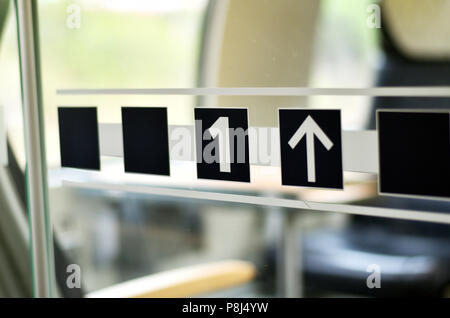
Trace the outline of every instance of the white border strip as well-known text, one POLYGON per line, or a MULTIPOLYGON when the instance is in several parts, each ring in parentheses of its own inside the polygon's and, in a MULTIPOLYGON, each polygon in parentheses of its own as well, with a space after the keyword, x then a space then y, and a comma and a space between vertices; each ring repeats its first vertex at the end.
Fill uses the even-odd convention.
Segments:
POLYGON ((426 212, 378 207, 359 206, 343 204, 334 204, 287 199, 231 194, 180 189, 116 184, 72 182, 73 181, 63 181, 63 186, 76 188, 96 190, 113 191, 156 195, 161 196, 211 201, 215 201, 239 203, 301 209, 306 210, 312 210, 371 216, 430 222, 450 224, 450 214, 444 213, 426 212))
MULTIPOLYGON (((371 173, 378 173, 378 145, 377 132, 373 130, 366 131, 342 131, 343 170, 347 171, 371 173)), ((250 127, 249 134, 250 141, 249 145, 250 155, 250 163, 265 166, 280 166, 279 158, 280 158, 279 132, 278 128, 272 127, 250 127), (262 162, 259 157, 259 148, 262 144, 267 145, 271 144, 271 151, 269 155, 273 159, 269 162, 262 162), (259 135, 262 130, 266 130, 266 134, 259 135), (271 136, 275 134, 274 138, 271 136)), ((191 125, 169 125, 169 138, 170 160, 195 161, 195 128, 191 125), (189 148, 188 155, 180 154, 177 146, 177 151, 173 151, 182 136, 184 140, 190 140, 189 145, 185 145, 189 148)), ((122 125, 119 123, 99 123, 99 135, 100 153, 102 156, 123 157, 123 148, 122 125)))
POLYGON ((319 88, 297 87, 244 87, 240 88, 154 88, 132 89, 57 89, 56 95, 193 95, 197 96, 218 95, 223 96, 227 95, 236 96, 309 96, 314 95, 347 96, 398 96, 402 97, 406 96, 437 97, 450 97, 450 87, 384 87, 362 88, 319 88))

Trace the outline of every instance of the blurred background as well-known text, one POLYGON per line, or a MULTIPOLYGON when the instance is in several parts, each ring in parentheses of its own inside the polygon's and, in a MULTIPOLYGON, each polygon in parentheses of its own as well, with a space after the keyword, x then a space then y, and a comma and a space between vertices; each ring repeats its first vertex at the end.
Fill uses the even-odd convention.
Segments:
MULTIPOLYGON (((345 172, 345 191, 312 190, 280 187, 280 168, 251 166, 252 184, 241 184, 197 180, 194 163, 172 162, 172 177, 124 174, 122 159, 102 156, 102 172, 61 169, 57 112, 57 106, 97 106, 99 123, 121 123, 121 106, 163 106, 168 108, 169 125, 193 125, 193 107, 248 107, 250 127, 277 127, 277 107, 337 108, 341 110, 343 130, 375 129, 375 109, 380 108, 450 109, 449 98, 342 96, 273 97, 247 96, 57 95, 56 89, 94 88, 281 87, 322 87, 363 88, 377 86, 450 86, 450 0, 188 0, 145 1, 131 0, 38 0, 39 27, 50 210, 54 230, 57 291, 60 296, 79 297, 119 283, 176 268, 228 259, 245 260, 256 268, 256 276, 245 284, 201 296, 265 297, 334 296, 448 296, 450 279, 450 227, 442 224, 230 203, 211 203, 207 201, 66 187, 62 181, 97 182, 149 185, 326 202, 446 213, 450 212, 449 201, 392 198, 377 196, 377 175, 345 172), (82 272, 82 289, 70 290, 65 284, 66 265, 79 264, 82 272), (382 288, 368 289, 366 281, 370 264, 380 264, 382 288)), ((21 208, 25 210, 25 159, 16 17, 12 0, 0 0, 0 98, 8 140, 8 165, 4 172, 21 208)), ((13 281, 8 282, 0 271, 0 296, 31 295, 27 266, 16 263, 27 263, 27 252, 16 257, 8 244, 8 230, 0 226, 0 248, 13 269, 13 281)))

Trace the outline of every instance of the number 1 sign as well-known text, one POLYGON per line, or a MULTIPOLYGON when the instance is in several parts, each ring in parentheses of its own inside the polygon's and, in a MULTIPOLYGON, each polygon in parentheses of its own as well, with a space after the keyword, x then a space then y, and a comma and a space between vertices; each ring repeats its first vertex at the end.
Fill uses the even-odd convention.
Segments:
POLYGON ((244 108, 195 108, 195 115, 196 146, 197 160, 197 176, 201 179, 208 179, 234 181, 250 182, 249 146, 248 135, 248 111, 244 108))

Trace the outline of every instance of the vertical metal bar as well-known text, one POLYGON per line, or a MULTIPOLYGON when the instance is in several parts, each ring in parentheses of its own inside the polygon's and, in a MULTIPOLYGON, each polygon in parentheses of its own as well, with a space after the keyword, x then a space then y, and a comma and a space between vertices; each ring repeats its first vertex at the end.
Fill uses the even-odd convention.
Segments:
POLYGON ((47 175, 45 155, 42 102, 40 79, 40 73, 37 10, 37 0, 15 0, 18 29, 21 72, 24 129, 27 167, 26 169, 27 199, 31 236, 34 297, 52 297, 54 282, 54 264, 51 224, 48 211, 47 186, 47 175))
MULTIPOLYGON (((289 298, 296 298, 303 297, 303 288, 301 252, 299 244, 299 238, 300 232, 296 225, 295 219, 296 215, 299 211, 277 207, 270 207, 265 207, 267 225, 266 234, 269 240, 269 244, 275 243, 276 257, 275 261, 276 293, 277 297, 281 296, 289 298)), ((266 192, 266 196, 272 196, 274 195, 266 192)))
POLYGON ((286 210, 281 213, 282 221, 281 243, 281 247, 279 251, 280 255, 279 261, 281 280, 282 278, 283 293, 284 297, 291 298, 296 298, 303 297, 303 289, 300 271, 302 270, 300 267, 299 257, 301 258, 299 245, 298 244, 298 240, 300 233, 295 225, 295 211, 286 210))

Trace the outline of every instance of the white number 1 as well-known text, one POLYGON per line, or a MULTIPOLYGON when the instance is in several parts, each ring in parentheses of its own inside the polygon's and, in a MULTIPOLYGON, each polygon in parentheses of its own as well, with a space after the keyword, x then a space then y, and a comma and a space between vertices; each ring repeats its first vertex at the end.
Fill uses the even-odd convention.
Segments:
POLYGON ((229 125, 229 117, 219 117, 217 120, 208 130, 212 137, 213 138, 219 137, 218 141, 219 145, 219 156, 220 160, 219 164, 220 168, 220 172, 224 172, 231 173, 230 154, 230 150, 231 142, 230 144, 229 125))

